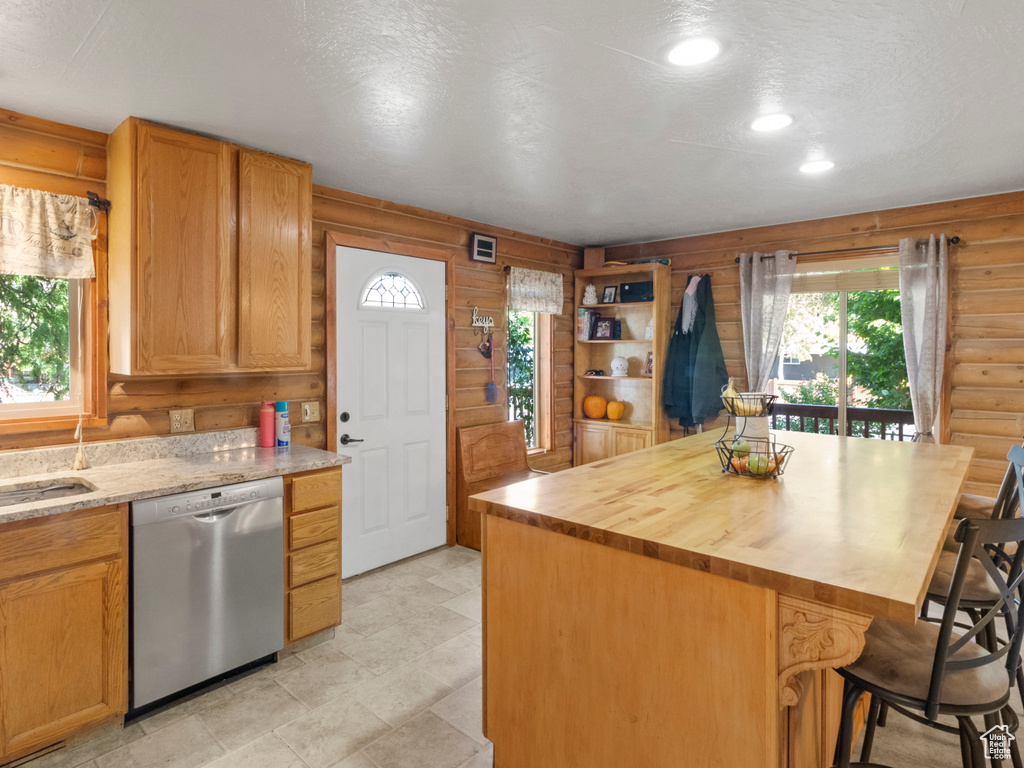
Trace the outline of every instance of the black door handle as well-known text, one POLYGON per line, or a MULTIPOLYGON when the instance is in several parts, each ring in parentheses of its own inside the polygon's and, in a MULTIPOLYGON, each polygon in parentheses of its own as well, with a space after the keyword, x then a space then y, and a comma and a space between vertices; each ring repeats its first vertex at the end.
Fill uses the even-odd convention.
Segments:
POLYGON ((344 434, 338 439, 342 445, 347 445, 350 443, 363 442, 363 439, 357 439, 351 438, 348 434, 344 434))

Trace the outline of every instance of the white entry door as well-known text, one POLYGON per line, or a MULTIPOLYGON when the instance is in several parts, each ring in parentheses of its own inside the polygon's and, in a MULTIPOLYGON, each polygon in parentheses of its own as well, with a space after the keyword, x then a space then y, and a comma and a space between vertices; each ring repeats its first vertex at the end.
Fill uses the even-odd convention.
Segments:
POLYGON ((444 262, 339 246, 337 250, 337 451, 354 459, 344 472, 342 511, 342 577, 350 577, 446 543, 446 323, 444 262))

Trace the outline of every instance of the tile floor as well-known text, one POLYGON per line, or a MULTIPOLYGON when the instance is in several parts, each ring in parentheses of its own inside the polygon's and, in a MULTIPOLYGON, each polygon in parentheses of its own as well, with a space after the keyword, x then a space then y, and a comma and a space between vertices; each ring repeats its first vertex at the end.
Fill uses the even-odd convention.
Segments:
POLYGON ((73 749, 31 761, 25 768, 396 768, 491 768, 492 747, 482 734, 481 697, 480 555, 471 549, 456 547, 433 552, 345 582, 343 588, 343 622, 334 639, 202 692, 193 697, 144 716, 122 730, 73 749))

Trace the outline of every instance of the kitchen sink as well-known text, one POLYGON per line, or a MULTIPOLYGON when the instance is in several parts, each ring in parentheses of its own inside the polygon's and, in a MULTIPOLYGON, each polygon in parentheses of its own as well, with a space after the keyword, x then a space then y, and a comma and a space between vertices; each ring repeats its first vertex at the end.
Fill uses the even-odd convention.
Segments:
POLYGON ((90 492, 96 490, 94 486, 78 478, 62 478, 62 479, 0 485, 0 507, 29 503, 77 495, 90 492))

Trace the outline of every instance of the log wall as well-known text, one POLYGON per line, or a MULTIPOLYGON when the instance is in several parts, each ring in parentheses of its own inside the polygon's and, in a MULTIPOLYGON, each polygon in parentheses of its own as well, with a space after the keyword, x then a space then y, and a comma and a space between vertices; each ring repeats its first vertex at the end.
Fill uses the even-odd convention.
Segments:
MULTIPOLYGON (((897 243, 900 238, 945 234, 948 238, 958 234, 964 242, 950 248, 951 280, 951 333, 948 343, 948 388, 942 420, 947 442, 976 448, 966 491, 993 495, 1005 471, 1007 450, 1024 435, 1024 191, 1006 194, 654 242, 607 248, 607 260, 670 257, 673 271, 673 313, 677 312, 688 275, 709 272, 712 278, 717 324, 730 374, 746 387, 740 315, 738 266, 733 261, 741 252, 787 249, 806 252, 853 248, 866 249, 897 243)), ((856 253, 806 257, 803 261, 856 257, 856 253)))
POLYGON ((504 265, 510 265, 559 272, 563 275, 563 312, 552 319, 553 443, 549 451, 529 457, 533 468, 554 471, 572 466, 573 314, 573 271, 582 266, 582 249, 568 244, 325 187, 314 186, 313 211, 314 264, 322 263, 326 232, 382 239, 398 243, 445 249, 455 253, 455 286, 449 300, 454 308, 456 357, 454 418, 458 427, 495 423, 505 419, 505 326, 506 304, 504 265), (489 361, 476 349, 482 338, 470 328, 473 308, 497 321, 494 330, 495 381, 498 387, 498 403, 488 404, 484 391, 490 377, 489 361), (469 260, 470 239, 474 232, 497 237, 497 260, 494 266, 469 260))
MULTIPOLYGON (((325 293, 325 237, 327 230, 457 250, 454 297, 457 353, 455 420, 460 427, 504 420, 504 352, 505 264, 559 271, 564 275, 565 314, 553 320, 554 442, 551 451, 531 458, 537 468, 555 470, 571 465, 572 361, 572 271, 581 265, 582 251, 574 246, 324 187, 315 187, 313 203, 314 233, 312 288, 312 368, 309 372, 173 377, 125 377, 107 373, 108 426, 86 429, 86 441, 169 434, 169 409, 194 408, 196 431, 212 431, 257 425, 260 400, 291 400, 292 436, 297 443, 326 448, 325 293), (483 391, 489 376, 489 363, 475 348, 480 339, 469 329, 473 306, 495 317, 496 377, 499 387, 499 404, 486 404, 483 391), (498 264, 487 265, 469 261, 468 245, 473 231, 498 237, 498 264), (322 418, 319 423, 301 424, 299 401, 320 401, 322 418)), ((90 190, 105 195, 107 134, 0 110, 0 183, 84 196, 90 190)), ((67 430, 0 435, 0 450, 69 443, 74 435, 67 430)))

